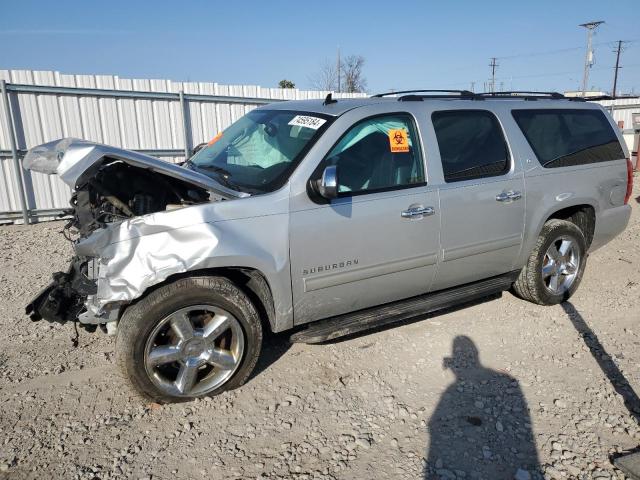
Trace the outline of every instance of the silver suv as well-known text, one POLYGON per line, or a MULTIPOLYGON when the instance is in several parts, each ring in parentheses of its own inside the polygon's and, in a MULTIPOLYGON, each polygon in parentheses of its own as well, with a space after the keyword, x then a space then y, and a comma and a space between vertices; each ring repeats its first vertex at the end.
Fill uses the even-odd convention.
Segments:
POLYGON ((53 282, 26 306, 32 320, 72 321, 91 331, 98 327, 115 335, 118 363, 138 391, 160 403, 214 394, 245 383, 257 363, 264 331, 281 332, 293 328, 292 341, 318 342, 510 290, 520 298, 549 306, 568 299, 579 286, 589 253, 610 241, 626 227, 630 215, 631 163, 619 131, 601 106, 555 94, 525 93, 476 94, 465 91, 420 91, 378 95, 364 99, 282 102, 253 110, 216 136, 183 165, 173 165, 142 154, 75 139, 65 139, 31 149, 25 159, 27 169, 58 175, 74 189, 67 232, 76 252, 68 271, 54 274, 53 282))

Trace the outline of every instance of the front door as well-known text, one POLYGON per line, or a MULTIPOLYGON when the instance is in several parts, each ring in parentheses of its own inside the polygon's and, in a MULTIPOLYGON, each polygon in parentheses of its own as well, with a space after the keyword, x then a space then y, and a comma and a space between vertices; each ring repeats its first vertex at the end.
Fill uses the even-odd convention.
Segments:
POLYGON ((319 174, 328 164, 337 166, 339 197, 329 202, 311 200, 290 213, 290 256, 295 324, 299 324, 417 295, 429 291, 435 272, 439 243, 439 218, 437 190, 426 185, 422 150, 413 119, 407 114, 394 114, 366 119, 357 123, 343 135, 318 168, 319 174))
POLYGON ((481 110, 452 110, 433 112, 432 119, 443 169, 444 181, 440 186, 441 224, 441 262, 432 290, 438 290, 490 277, 512 271, 521 247, 524 223, 525 205, 524 179, 523 173, 514 163, 499 122, 493 113, 481 110))

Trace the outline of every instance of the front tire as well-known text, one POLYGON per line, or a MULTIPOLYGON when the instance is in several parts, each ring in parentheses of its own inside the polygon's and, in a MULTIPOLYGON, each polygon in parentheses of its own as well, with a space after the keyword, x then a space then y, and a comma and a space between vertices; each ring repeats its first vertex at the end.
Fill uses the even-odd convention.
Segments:
POLYGON ((587 252, 586 242, 582 231, 574 224, 568 221, 556 219, 552 219, 545 223, 527 262, 513 286, 514 293, 521 298, 542 305, 555 305, 567 300, 573 295, 580 283, 586 266, 587 252))
POLYGON ((116 359, 120 369, 139 393, 155 402, 166 403, 213 395, 238 387, 246 381, 256 365, 262 346, 262 327, 258 312, 247 296, 231 281, 223 277, 204 276, 180 279, 156 289, 128 308, 119 322, 116 341, 116 359))

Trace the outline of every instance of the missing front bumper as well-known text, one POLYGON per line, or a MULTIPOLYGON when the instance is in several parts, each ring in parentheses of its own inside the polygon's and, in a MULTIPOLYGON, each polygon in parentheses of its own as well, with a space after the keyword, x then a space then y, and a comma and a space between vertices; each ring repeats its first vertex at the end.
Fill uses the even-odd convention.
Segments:
POLYGON ((25 311, 32 321, 46 320, 50 322, 64 323, 70 321, 77 321, 84 308, 85 301, 89 295, 94 295, 97 290, 96 282, 87 276, 88 264, 87 260, 76 257, 72 261, 67 272, 57 272, 53 274, 52 283, 35 296, 26 307, 25 311))

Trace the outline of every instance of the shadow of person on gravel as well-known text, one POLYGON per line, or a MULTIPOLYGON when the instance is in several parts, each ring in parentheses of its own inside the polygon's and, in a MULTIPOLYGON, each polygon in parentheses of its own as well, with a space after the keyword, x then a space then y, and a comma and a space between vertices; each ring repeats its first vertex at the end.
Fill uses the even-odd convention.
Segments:
POLYGON ((428 423, 429 447, 424 473, 424 479, 453 479, 461 477, 486 480, 513 479, 524 480, 541 478, 539 474, 539 462, 526 401, 516 379, 505 373, 483 367, 480 362, 476 345, 468 336, 457 336, 453 341, 451 357, 444 359, 443 366, 452 370, 457 379, 445 391, 428 423))
POLYGON ((571 302, 563 302, 561 305, 577 332, 579 333, 590 352, 602 371, 617 393, 623 398, 625 406, 633 418, 640 424, 640 399, 622 372, 605 349, 594 332, 587 324, 582 316, 571 302))
MULTIPOLYGON (((596 362, 615 390, 622 398, 630 416, 640 423, 640 398, 616 363, 609 354, 601 343, 599 339, 575 307, 571 302, 563 302, 561 305, 576 330, 582 338, 596 362)), ((612 463, 632 478, 640 472, 640 445, 625 451, 611 454, 609 458, 612 463), (633 456, 636 460, 630 460, 633 456)))

